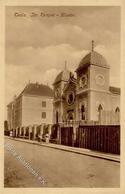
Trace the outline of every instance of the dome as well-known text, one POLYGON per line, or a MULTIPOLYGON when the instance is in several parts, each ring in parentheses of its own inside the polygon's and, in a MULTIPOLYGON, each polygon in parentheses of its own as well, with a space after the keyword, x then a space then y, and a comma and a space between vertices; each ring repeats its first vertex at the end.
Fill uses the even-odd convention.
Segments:
POLYGON ((100 54, 94 51, 91 52, 84 57, 81 61, 76 71, 78 71, 83 68, 89 65, 93 65, 102 67, 107 68, 109 68, 109 66, 106 61, 104 57, 100 54))
POLYGON ((70 77, 71 72, 66 69, 65 70, 59 73, 56 78, 54 82, 55 85, 57 82, 64 81, 68 81, 70 77))

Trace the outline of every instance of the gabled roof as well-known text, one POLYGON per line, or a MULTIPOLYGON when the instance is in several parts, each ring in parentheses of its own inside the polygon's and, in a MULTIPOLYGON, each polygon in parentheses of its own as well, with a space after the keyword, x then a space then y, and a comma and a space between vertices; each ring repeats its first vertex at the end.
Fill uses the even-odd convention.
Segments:
POLYGON ((21 94, 27 94, 31 95, 44 96, 53 97, 53 91, 49 86, 41 84, 35 83, 29 83, 24 89, 21 94))

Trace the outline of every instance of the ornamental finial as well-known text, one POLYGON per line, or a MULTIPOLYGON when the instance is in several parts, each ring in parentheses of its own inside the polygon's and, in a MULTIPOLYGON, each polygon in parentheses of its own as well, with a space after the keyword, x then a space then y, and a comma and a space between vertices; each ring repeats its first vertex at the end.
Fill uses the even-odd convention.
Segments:
POLYGON ((94 40, 92 40, 92 53, 94 50, 94 40))

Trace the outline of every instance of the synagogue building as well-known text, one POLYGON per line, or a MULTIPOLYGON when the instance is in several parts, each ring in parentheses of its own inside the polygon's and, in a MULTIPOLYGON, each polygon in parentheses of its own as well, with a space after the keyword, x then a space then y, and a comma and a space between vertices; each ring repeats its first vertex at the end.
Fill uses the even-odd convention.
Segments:
POLYGON ((82 58, 78 66, 75 71, 76 75, 76 79, 72 72, 66 67, 63 71, 59 73, 55 79, 53 84, 54 88, 54 123, 64 123, 70 121, 88 123, 111 124, 119 124, 120 120, 120 88, 110 86, 110 66, 102 55, 94 51, 94 43, 92 40, 92 50, 86 56, 82 58))

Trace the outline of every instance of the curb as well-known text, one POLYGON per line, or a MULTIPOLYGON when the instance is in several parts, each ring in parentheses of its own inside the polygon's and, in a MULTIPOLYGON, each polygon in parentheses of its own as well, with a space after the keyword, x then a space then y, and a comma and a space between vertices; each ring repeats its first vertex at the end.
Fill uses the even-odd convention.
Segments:
POLYGON ((26 143, 33 144, 41 146, 48 147, 53 149, 57 149, 60 150, 74 153, 78 154, 85 155, 92 157, 94 157, 107 160, 116 162, 120 163, 120 156, 111 155, 102 153, 95 152, 88 149, 76 148, 62 145, 54 144, 45 144, 43 143, 41 144, 37 142, 33 142, 32 140, 25 140, 17 138, 8 137, 6 136, 9 140, 10 139, 17 141, 20 141, 26 143))

